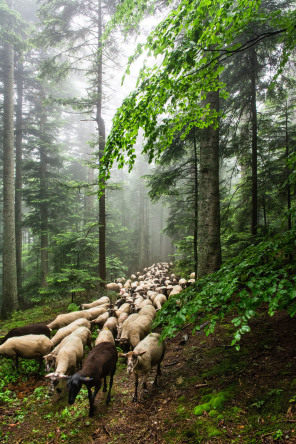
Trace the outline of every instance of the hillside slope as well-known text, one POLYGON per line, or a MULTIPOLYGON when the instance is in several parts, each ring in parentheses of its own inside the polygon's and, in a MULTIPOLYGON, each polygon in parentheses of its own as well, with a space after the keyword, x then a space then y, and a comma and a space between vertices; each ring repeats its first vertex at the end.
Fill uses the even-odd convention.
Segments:
MULTIPOLYGON (((161 443, 296 443, 296 320, 281 312, 272 317, 259 316, 251 322, 251 332, 242 338, 240 352, 229 346, 232 339, 232 324, 225 322, 217 328, 214 334, 207 337, 203 332, 191 336, 192 325, 186 326, 175 338, 168 340, 168 347, 158 388, 149 387, 146 393, 141 392, 140 403, 132 403, 133 381, 127 378, 125 364, 119 363, 115 379, 111 405, 107 408, 104 403, 105 394, 99 392, 96 402, 97 407, 94 419, 87 418, 88 404, 86 393, 82 394, 73 406, 67 405, 66 390, 52 398, 47 395, 47 383, 42 376, 36 374, 36 367, 23 364, 22 376, 15 375, 15 380, 5 385, 12 393, 0 396, 0 418, 2 425, 1 442, 14 443, 95 443, 99 444, 130 443, 156 444, 161 443), (182 342, 183 334, 188 334, 188 341, 182 342)), ((12 366, 8 361, 1 360, 1 380, 12 366)))

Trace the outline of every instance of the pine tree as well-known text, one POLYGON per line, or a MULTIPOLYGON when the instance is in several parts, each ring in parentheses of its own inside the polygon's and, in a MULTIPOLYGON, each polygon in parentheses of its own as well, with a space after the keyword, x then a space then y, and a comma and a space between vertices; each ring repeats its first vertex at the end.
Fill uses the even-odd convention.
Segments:
POLYGON ((4 36, 3 51, 3 81, 4 89, 3 118, 3 291, 2 316, 6 317, 9 313, 18 308, 17 283, 16 252, 15 221, 15 193, 14 170, 15 161, 14 156, 14 46, 8 36, 4 36))

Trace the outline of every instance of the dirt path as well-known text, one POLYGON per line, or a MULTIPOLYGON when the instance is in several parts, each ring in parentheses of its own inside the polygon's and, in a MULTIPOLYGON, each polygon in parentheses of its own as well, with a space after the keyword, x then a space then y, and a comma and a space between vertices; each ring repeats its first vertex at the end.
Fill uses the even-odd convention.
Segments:
MULTIPOLYGON (((167 342, 167 350, 158 389, 149 385, 146 393, 142 392, 139 403, 132 403, 132 397, 134 388, 133 381, 127 377, 125 365, 120 362, 115 378, 110 407, 104 405, 105 394, 99 393, 96 402, 96 412, 93 420, 87 417, 88 405, 86 397, 76 401, 74 409, 68 408, 66 398, 48 400, 46 405, 42 397, 30 404, 30 392, 44 383, 43 378, 32 379, 17 388, 26 409, 26 419, 18 425, 15 420, 15 412, 6 406, 0 406, 0 421, 11 417, 11 422, 3 427, 11 432, 4 442, 29 444, 40 443, 130 444, 201 443, 296 443, 296 319, 290 319, 283 313, 271 318, 260 317, 252 323, 252 332, 243 338, 239 354, 230 346, 231 338, 231 323, 218 327, 214 335, 207 337, 202 333, 191 337, 191 325, 167 342), (188 334, 189 339, 184 345, 180 344, 183 334, 188 334), (195 406, 201 406, 200 413, 194 414, 195 406)), ((150 382, 154 381, 152 373, 150 382)))

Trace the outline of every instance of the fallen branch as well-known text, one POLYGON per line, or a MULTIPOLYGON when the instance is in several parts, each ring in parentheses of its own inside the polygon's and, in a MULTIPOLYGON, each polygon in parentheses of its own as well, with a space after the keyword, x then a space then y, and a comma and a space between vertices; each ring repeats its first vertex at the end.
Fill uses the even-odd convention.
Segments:
POLYGON ((162 365, 165 367, 171 366, 175 365, 179 363, 178 361, 174 361, 174 362, 162 365))

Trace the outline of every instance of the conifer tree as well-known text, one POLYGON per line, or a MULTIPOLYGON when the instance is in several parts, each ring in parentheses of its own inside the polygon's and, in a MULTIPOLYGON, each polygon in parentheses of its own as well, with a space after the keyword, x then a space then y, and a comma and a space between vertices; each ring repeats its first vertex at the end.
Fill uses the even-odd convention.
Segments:
MULTIPOLYGON (((10 313, 18 307, 17 284, 16 251, 15 222, 15 193, 14 170, 15 163, 14 152, 14 47, 12 35, 7 30, 3 36, 3 62, 2 60, 3 72, 4 100, 3 105, 3 291, 2 316, 6 317, 10 313)), ((11 10, 11 15, 8 19, 7 28, 13 23, 13 15, 11 10)), ((12 7, 9 2, 7 7, 12 7)))

